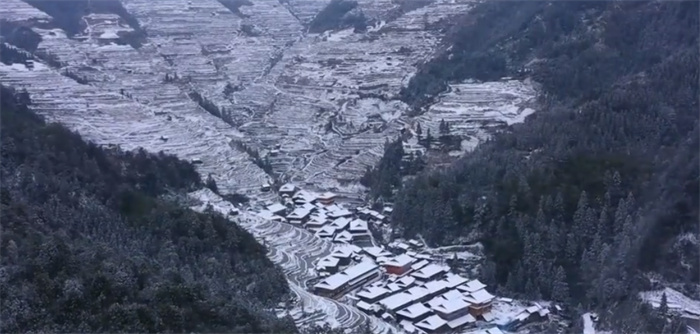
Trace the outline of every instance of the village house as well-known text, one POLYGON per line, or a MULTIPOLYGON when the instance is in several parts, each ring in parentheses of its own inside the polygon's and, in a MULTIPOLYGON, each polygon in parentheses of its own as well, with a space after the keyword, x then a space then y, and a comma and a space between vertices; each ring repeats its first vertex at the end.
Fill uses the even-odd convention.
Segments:
POLYGON ((313 217, 308 221, 306 222, 304 226, 309 230, 313 232, 317 232, 328 223, 323 219, 319 217, 313 217))
POLYGON ((483 289, 487 286, 478 280, 472 280, 468 282, 466 283, 468 284, 460 285, 457 288, 461 291, 467 293, 472 293, 483 289))
POLYGON ((411 287, 415 284, 416 281, 414 277, 408 276, 404 276, 399 279, 395 280, 392 281, 391 278, 396 278, 396 276, 393 276, 389 278, 390 283, 385 287, 388 289, 393 293, 403 291, 411 287))
POLYGON ((286 213, 287 207, 279 203, 274 203, 274 204, 267 206, 266 209, 275 215, 283 215, 286 213))
POLYGON ((364 247, 362 251, 374 260, 376 260, 380 257, 385 257, 393 255, 388 251, 380 247, 373 246, 371 247, 364 247))
POLYGON ((448 289, 453 289, 464 284, 468 282, 469 281, 465 278, 457 274, 451 273, 449 273, 445 276, 444 281, 448 289))
POLYGON ((427 260, 421 260, 411 265, 411 270, 413 271, 417 271, 431 263, 427 260))
POLYGON ((358 301, 356 305, 356 307, 367 314, 372 315, 377 315, 381 314, 382 310, 381 309, 378 305, 368 303, 364 301, 358 301))
POLYGON ((395 312, 413 303, 412 296, 406 292, 399 292, 401 293, 394 294, 379 301, 379 303, 383 308, 389 312, 395 312))
POLYGON ((336 249, 336 250, 332 252, 330 256, 338 258, 340 261, 340 265, 348 265, 351 261, 353 254, 352 250, 345 248, 341 248, 343 249, 336 249))
POLYGON ((416 327, 430 334, 442 333, 446 331, 447 327, 447 322, 441 318, 437 315, 433 315, 415 324, 416 327))
POLYGON ((414 303, 407 307, 400 310, 396 312, 397 316, 397 320, 408 320, 414 323, 418 322, 426 318, 431 315, 431 310, 421 303, 414 303))
POLYGON ((327 225, 326 225, 322 227, 314 234, 320 238, 332 238, 334 237, 336 233, 336 229, 334 227, 327 225))
POLYGON ((442 266, 435 264, 430 264, 410 274, 418 280, 426 282, 430 280, 434 279, 447 272, 446 268, 442 266))
POLYGON ((449 329, 453 331, 463 327, 475 324, 477 320, 470 314, 468 313, 454 319, 448 321, 447 325, 449 329))
POLYGON ((328 210, 327 215, 330 219, 347 218, 352 217, 352 212, 344 208, 340 207, 336 207, 331 210, 328 210))
POLYGON ((311 211, 306 208, 297 208, 289 214, 286 218, 290 224, 300 225, 308 221, 311 214, 311 211))
POLYGON ((316 266, 317 270, 322 271, 326 271, 330 273, 336 273, 338 270, 340 262, 340 259, 335 257, 329 256, 327 256, 319 260, 316 266))
POLYGON ((307 191, 303 190, 299 190, 299 191, 295 193, 292 199, 293 199, 294 203, 300 205, 308 203, 313 204, 316 200, 316 196, 313 194, 307 191))
POLYGON ((465 297, 465 301, 470 302, 469 310, 472 315, 476 317, 491 310, 492 302, 496 298, 484 289, 471 293, 465 297))
POLYGON ((364 288, 356 294, 357 297, 366 302, 372 304, 380 300, 389 294, 390 292, 389 290, 383 287, 379 286, 369 286, 364 288))
POLYGON ((408 243, 411 247, 416 248, 420 248, 424 246, 423 243, 414 239, 412 239, 408 241, 408 243))
POLYGON ((335 227, 334 228, 339 231, 342 230, 347 230, 350 224, 351 219, 343 217, 342 217, 334 219, 329 226, 335 227))
POLYGON ((366 261, 348 268, 325 279, 314 286, 315 292, 320 295, 332 298, 338 297, 370 281, 379 277, 380 273, 379 266, 371 261, 366 261))
POLYGON ((335 243, 351 243, 353 240, 353 236, 350 232, 343 230, 336 234, 336 235, 333 239, 334 244, 335 243))
POLYGON ((350 222, 349 231, 354 234, 364 234, 368 233, 368 225, 366 221, 359 219, 355 219, 350 222))
POLYGON ((469 304, 460 298, 453 298, 455 299, 445 300, 438 304, 432 307, 433 311, 437 314, 442 318, 446 320, 453 320, 462 316, 469 314, 469 304))
POLYGON ((329 192, 325 192, 317 197, 317 200, 321 203, 325 205, 328 205, 333 204, 337 196, 335 193, 329 192))
POLYGON ((293 196, 297 189, 297 188, 294 184, 289 183, 282 185, 279 189, 279 193, 280 195, 293 196))
POLYGON ((429 291, 429 296, 433 297, 446 291, 449 289, 446 282, 442 280, 433 280, 435 281, 430 281, 422 285, 429 291))
POLYGON ((390 259, 383 264, 388 274, 403 275, 411 269, 411 265, 415 260, 415 259, 405 254, 403 254, 396 257, 390 259))

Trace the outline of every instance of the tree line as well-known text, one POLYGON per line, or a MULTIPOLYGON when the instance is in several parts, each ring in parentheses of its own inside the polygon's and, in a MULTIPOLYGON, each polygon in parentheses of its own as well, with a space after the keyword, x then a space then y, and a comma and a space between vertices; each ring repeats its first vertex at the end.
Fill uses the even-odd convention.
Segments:
POLYGON ((290 318, 279 319, 269 311, 288 297, 289 290, 284 275, 266 256, 267 251, 250 234, 214 212, 198 213, 187 208, 186 192, 201 188, 204 184, 191 164, 162 153, 154 155, 141 150, 130 152, 99 147, 60 125, 46 123, 27 108, 31 100, 28 94, 1 87, 2 143, 0 175, 3 181, 0 193, 3 231, 0 238, 0 314, 0 330, 4 332, 189 332, 296 333, 297 329, 290 318))
POLYGON ((536 2, 512 3, 490 2, 478 5, 471 20, 457 23, 447 39, 454 48, 425 65, 402 93, 417 113, 447 82, 469 78, 492 80, 508 75, 529 74, 542 86, 538 111, 523 124, 510 127, 445 169, 423 173, 408 183, 394 197, 395 206, 392 221, 398 234, 411 238, 420 233, 431 244, 482 241, 490 254, 482 269, 483 278, 508 293, 525 297, 550 299, 581 307, 604 309, 603 325, 629 332, 673 332, 679 329, 656 320, 658 312, 638 303, 636 292, 653 287, 643 274, 657 271, 668 281, 685 283, 685 292, 695 295, 700 267, 698 245, 683 236, 698 235, 698 135, 698 2, 618 2, 536 2))

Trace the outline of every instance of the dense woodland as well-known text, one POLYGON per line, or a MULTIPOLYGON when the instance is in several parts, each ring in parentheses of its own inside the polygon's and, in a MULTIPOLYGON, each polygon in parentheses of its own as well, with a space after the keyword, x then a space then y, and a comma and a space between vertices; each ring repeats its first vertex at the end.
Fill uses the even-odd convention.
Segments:
MULTIPOLYGON (((698 298, 699 263, 698 244, 698 150, 698 1, 661 2, 492 2, 480 4, 459 22, 452 22, 447 41, 453 49, 425 65, 402 93, 418 114, 431 97, 443 90, 447 82, 471 78, 488 81, 506 76, 531 76, 541 85, 540 107, 525 123, 511 127, 446 169, 424 173, 405 185, 395 197, 393 220, 398 233, 411 238, 420 233, 431 244, 482 241, 490 256, 483 269, 483 278, 508 293, 525 297, 551 299, 590 309, 616 306, 606 324, 628 332, 674 332, 677 328, 652 319, 649 308, 639 305, 635 295, 638 290, 652 288, 642 274, 652 272, 662 275, 662 280, 686 283, 684 292, 698 298)), ((385 156, 384 165, 396 164, 385 156)), ((379 189, 393 186, 379 183, 379 189)))
POLYGON ((200 214, 186 208, 184 192, 203 187, 198 174, 190 164, 164 154, 152 155, 143 151, 125 152, 115 149, 107 150, 83 141, 80 136, 56 124, 48 124, 27 109, 30 98, 26 93, 17 93, 2 87, 2 131, 0 211, 2 216, 0 271, 0 331, 10 333, 47 332, 160 332, 293 333, 297 331, 291 320, 277 318, 268 311, 288 295, 288 287, 282 272, 266 258, 266 249, 255 241, 251 235, 219 215, 211 212, 200 214))
POLYGON ((308 31, 312 33, 322 33, 328 30, 341 29, 352 27, 358 31, 362 31, 366 29, 368 24, 368 20, 364 14, 359 10, 357 1, 353 0, 331 0, 327 6, 316 15, 308 25, 308 31))

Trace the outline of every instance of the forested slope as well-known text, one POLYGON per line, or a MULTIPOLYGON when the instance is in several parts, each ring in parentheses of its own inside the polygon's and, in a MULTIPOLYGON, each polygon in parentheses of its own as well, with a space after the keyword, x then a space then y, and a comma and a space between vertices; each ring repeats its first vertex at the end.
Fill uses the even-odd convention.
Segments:
POLYGON ((266 250, 241 228, 216 214, 198 214, 173 200, 186 191, 201 187, 202 183, 192 166, 171 156, 106 150, 82 140, 80 136, 56 124, 47 124, 27 109, 28 96, 2 88, 2 164, 0 170, 2 185, 0 197, 2 218, 0 282, 0 331, 10 333, 45 332, 164 332, 294 333, 296 329, 291 321, 277 319, 269 310, 286 296, 288 289, 283 274, 266 258, 266 250))
MULTIPOLYGON (((507 129, 445 170, 422 174, 399 191, 392 220, 399 232, 407 236, 422 234, 430 243, 483 240, 490 256, 483 278, 511 292, 595 307, 607 306, 621 301, 632 303, 634 292, 646 287, 640 273, 651 271, 662 273, 667 280, 698 284, 698 150, 698 2, 496 2, 484 2, 451 29, 450 51, 425 65, 403 92, 404 100, 414 105, 416 112, 450 81, 471 78, 490 80, 509 75, 531 76, 542 86, 539 110, 524 123, 507 129)), ((663 324, 632 321, 616 324, 627 331, 661 331, 663 324)))

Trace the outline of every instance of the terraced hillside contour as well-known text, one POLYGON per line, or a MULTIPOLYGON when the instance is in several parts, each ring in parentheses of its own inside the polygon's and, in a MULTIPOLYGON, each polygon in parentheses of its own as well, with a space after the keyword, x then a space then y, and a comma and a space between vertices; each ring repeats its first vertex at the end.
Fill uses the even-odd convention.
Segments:
MULTIPOLYGON (((173 153, 183 158, 203 160, 199 170, 205 175, 212 174, 223 192, 256 193, 260 185, 270 177, 250 155, 251 150, 264 158, 275 145, 279 151, 266 157, 274 175, 335 189, 346 195, 356 195, 358 191, 353 185, 366 168, 379 161, 386 138, 394 139, 405 125, 414 121, 406 115, 406 105, 397 100, 398 93, 415 71, 418 64, 429 59, 438 47, 442 33, 435 24, 472 7, 471 1, 435 0, 407 10, 405 5, 388 0, 358 2, 358 7, 374 23, 363 33, 346 30, 307 35, 305 26, 328 2, 314 0, 288 1, 283 4, 271 1, 251 1, 234 12, 216 0, 165 0, 155 3, 143 0, 122 0, 120 4, 126 13, 91 13, 81 19, 82 31, 71 36, 52 23, 58 19, 20 0, 6 0, 0 7, 3 20, 17 26, 27 26, 42 39, 36 47, 34 70, 18 64, 0 67, 0 78, 10 85, 27 89, 36 99, 35 111, 50 118, 67 124, 96 142, 173 153), (119 36, 132 31, 135 25, 148 35, 138 49, 120 42, 119 36), (248 152, 227 144, 235 140, 248 146, 248 152), (192 99, 200 95, 205 103, 192 99)), ((487 107, 472 113, 457 113, 456 119, 478 129, 485 123, 502 122, 501 91, 491 91, 491 96, 477 102, 487 107)), ((436 125, 442 116, 437 113, 427 113, 418 121, 436 125)), ((507 107, 514 110, 516 119, 522 112, 521 101, 513 100, 507 107)), ((468 135, 482 141, 487 134, 474 130, 468 135)), ((532 93, 526 89, 520 100, 532 99, 532 93)))

